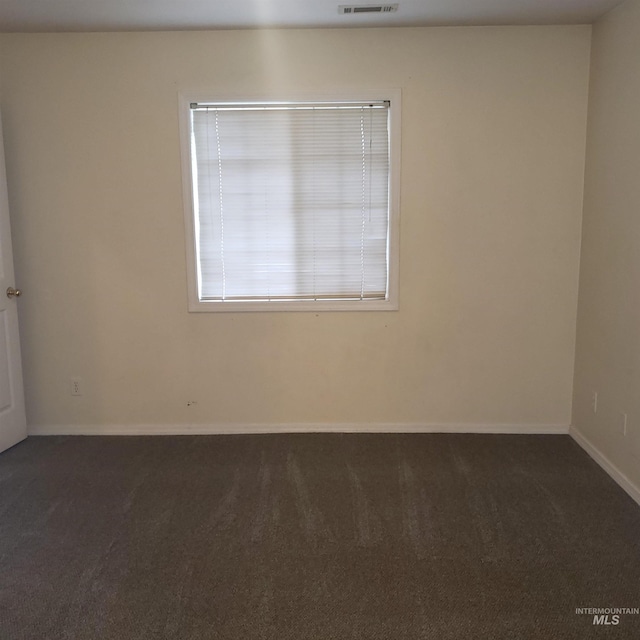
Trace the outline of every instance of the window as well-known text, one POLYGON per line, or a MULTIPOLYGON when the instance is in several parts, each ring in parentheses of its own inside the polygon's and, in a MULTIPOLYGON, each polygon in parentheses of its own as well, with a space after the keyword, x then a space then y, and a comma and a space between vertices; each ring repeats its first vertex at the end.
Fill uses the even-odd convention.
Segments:
POLYGON ((395 93, 374 99, 239 102, 181 99, 190 310, 197 311, 298 310, 384 310, 397 308, 397 177, 399 95, 395 93))

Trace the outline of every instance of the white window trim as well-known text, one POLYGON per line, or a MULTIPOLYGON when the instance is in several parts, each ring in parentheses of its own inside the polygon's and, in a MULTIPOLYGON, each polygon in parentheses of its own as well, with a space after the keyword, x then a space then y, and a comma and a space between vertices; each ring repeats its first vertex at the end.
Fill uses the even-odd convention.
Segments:
POLYGON ((335 311, 397 311, 399 304, 399 262, 401 135, 401 92, 399 88, 388 89, 352 91, 346 93, 318 93, 263 95, 221 95, 215 91, 179 93, 178 100, 183 190, 183 203, 185 228, 188 306, 189 312, 276 312, 283 311, 306 312, 335 311), (192 187, 193 183, 190 138, 190 104, 196 102, 216 102, 325 101, 364 101, 369 100, 389 100, 391 104, 389 115, 389 151, 390 157, 388 263, 388 291, 386 300, 369 300, 267 301, 245 302, 235 301, 203 301, 199 299, 198 290, 196 236, 192 187))

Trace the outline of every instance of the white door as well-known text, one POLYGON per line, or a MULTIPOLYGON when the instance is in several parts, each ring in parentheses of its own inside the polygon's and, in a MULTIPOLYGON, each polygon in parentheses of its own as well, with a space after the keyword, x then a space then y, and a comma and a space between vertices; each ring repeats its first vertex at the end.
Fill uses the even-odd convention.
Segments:
POLYGON ((6 176, 2 130, 0 124, 0 451, 9 448, 27 437, 19 337, 17 309, 18 296, 12 293, 15 289, 6 176))

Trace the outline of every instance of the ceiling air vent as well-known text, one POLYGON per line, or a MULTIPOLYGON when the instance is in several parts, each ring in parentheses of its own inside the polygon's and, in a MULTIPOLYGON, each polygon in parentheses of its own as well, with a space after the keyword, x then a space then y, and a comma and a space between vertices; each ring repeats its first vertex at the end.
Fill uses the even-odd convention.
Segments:
POLYGON ((387 13, 396 12, 398 9, 398 3, 393 4, 359 5, 339 5, 338 9, 340 14, 346 14, 383 13, 387 13))

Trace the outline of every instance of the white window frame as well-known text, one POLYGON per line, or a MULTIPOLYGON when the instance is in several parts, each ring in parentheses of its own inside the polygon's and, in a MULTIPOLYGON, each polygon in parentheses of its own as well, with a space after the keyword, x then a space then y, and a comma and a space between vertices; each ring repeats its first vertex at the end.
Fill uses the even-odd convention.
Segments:
POLYGON ((305 311, 398 311, 399 269, 400 165, 401 149, 401 90, 393 89, 353 91, 346 93, 315 93, 276 95, 270 96, 260 95, 222 96, 213 91, 195 93, 187 92, 179 94, 179 120, 181 149, 187 270, 188 308, 189 312, 224 312, 305 311), (203 300, 199 299, 195 219, 191 149, 190 105, 194 103, 283 102, 329 102, 366 101, 371 100, 386 100, 390 102, 389 117, 389 209, 388 244, 388 276, 387 295, 384 300, 360 300, 236 301, 223 301, 203 300))

